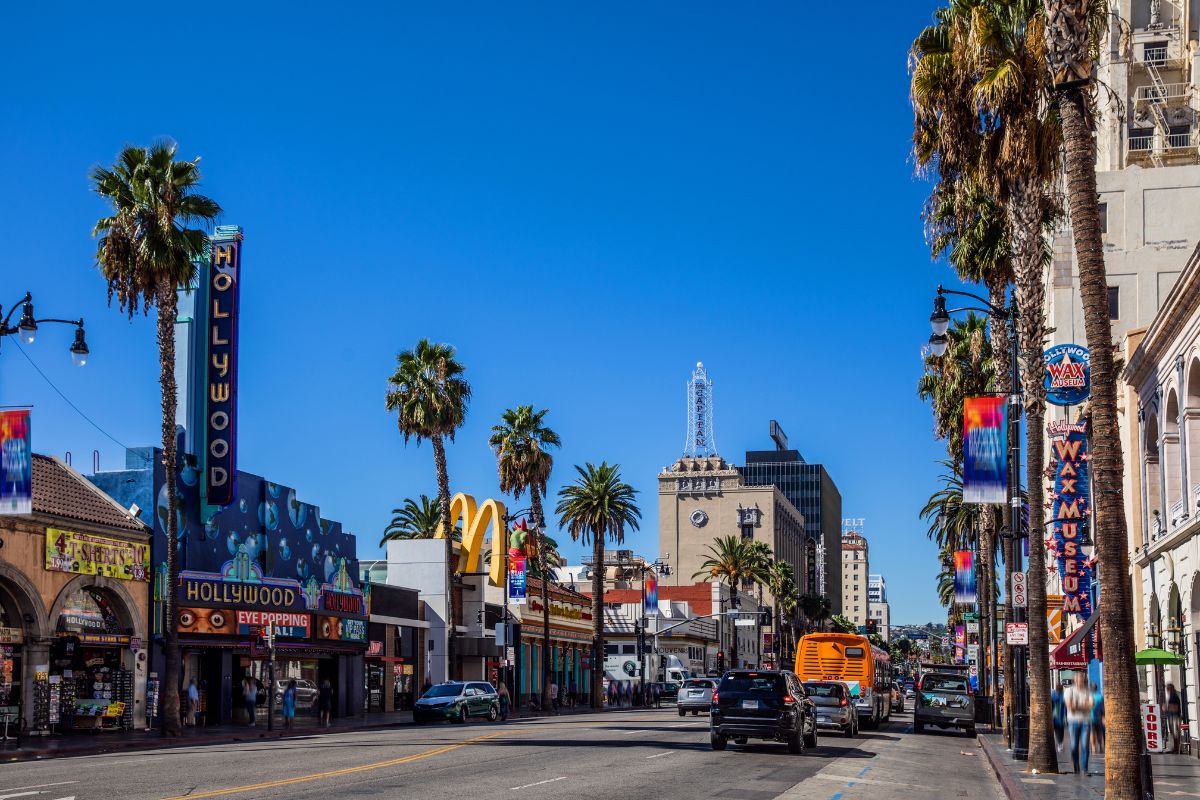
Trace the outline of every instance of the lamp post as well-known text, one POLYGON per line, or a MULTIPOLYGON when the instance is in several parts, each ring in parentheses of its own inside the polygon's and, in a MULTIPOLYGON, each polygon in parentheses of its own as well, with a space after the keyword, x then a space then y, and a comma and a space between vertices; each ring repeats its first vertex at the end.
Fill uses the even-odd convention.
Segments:
MULTIPOLYGON (((0 342, 5 336, 17 335, 24 344, 30 345, 34 343, 39 325, 43 323, 52 323, 72 325, 76 327, 75 338, 69 349, 73 363, 77 366, 85 366, 90 351, 85 339, 83 319, 74 320, 50 318, 35 319, 32 294, 27 291, 23 298, 12 306, 0 322, 0 342), (15 326, 10 324, 13 316, 18 308, 22 309, 21 317, 15 326)), ((4 309, 0 307, 0 314, 4 309)))
MULTIPOLYGON (((520 518, 532 514, 532 509, 528 508, 515 512, 506 514, 503 519, 505 540, 502 544, 504 564, 503 606, 502 621, 506 635, 505 642, 504 667, 502 680, 507 684, 511 683, 513 665, 509 664, 507 656, 507 648, 512 646, 516 654, 518 644, 511 641, 512 635, 512 628, 509 623, 510 563, 508 536, 511 524, 520 518)), ((520 694, 514 692, 510 684, 509 691, 515 708, 520 709, 520 694)), ((548 623, 549 609, 543 608, 543 613, 548 623)), ((543 571, 543 581, 545 581, 545 576, 543 571)))
MULTIPOLYGON (((945 289, 939 285, 934 300, 934 309, 930 317, 932 332, 929 343, 932 354, 937 357, 945 355, 949 342, 947 335, 951 314, 967 311, 974 311, 985 314, 994 322, 1008 326, 1010 386, 1008 397, 1008 499, 1011 523, 1009 530, 1000 533, 1008 541, 1011 555, 1009 561, 1009 575, 1023 569, 1023 541, 1026 536, 1020 491, 1020 417, 1022 409, 1022 395, 1019 366, 1019 343, 1016 300, 1014 294, 1007 309, 993 305, 985 299, 973 293, 945 289), (966 306, 947 310, 945 295, 961 296, 980 302, 983 307, 966 306)), ((1013 657, 1006 680, 1006 686, 1013 700, 1012 724, 1008 726, 1010 746, 1015 759, 1024 760, 1028 758, 1029 700, 1027 681, 1027 645, 1012 645, 1013 657)), ((1013 606, 1014 623, 1026 622, 1026 609, 1013 606)))

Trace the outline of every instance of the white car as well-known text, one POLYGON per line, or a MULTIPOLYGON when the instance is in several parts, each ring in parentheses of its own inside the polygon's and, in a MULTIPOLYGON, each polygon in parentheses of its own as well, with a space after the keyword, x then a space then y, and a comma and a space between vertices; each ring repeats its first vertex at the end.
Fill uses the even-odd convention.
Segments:
POLYGON ((711 708, 713 690, 718 685, 718 680, 714 678, 689 678, 683 683, 678 692, 677 699, 677 708, 680 717, 685 716, 687 712, 691 711, 693 715, 697 715, 702 711, 709 712, 711 708))

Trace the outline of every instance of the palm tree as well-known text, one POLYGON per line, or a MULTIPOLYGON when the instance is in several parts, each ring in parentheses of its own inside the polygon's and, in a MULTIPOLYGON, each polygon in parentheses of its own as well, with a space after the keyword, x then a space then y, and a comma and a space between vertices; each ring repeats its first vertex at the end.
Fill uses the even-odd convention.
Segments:
POLYGON ((1064 137, 1066 187, 1077 266, 1086 340, 1090 355, 1091 402, 1091 473, 1095 502, 1093 521, 1097 556, 1103 567, 1098 604, 1099 623, 1105 647, 1104 684, 1110 723, 1105 747, 1106 797, 1136 797, 1142 780, 1139 754, 1142 740, 1132 611, 1135 603, 1128 575, 1127 527, 1122 496, 1123 453, 1118 424, 1117 401, 1118 368, 1114 361, 1096 183, 1093 63, 1106 17, 1106 3, 1083 0, 1045 0, 1047 55, 1055 84, 1064 137))
MULTIPOLYGON (((417 444, 426 439, 432 443, 438 490, 438 506, 443 526, 449 530, 452 526, 448 517, 451 501, 444 440, 453 441, 457 430, 463 423, 471 395, 469 383, 462 377, 466 368, 455 358, 455 348, 449 345, 431 342, 423 337, 412 350, 403 351, 397 355, 397 368, 389 380, 389 388, 385 400, 386 410, 397 412, 398 427, 407 445, 410 438, 415 438, 417 444)), ((454 563, 454 536, 448 534, 445 538, 446 627, 447 645, 446 676, 451 677, 458 671, 453 587, 454 563)))
MULTIPOLYGON (((796 607, 796 595, 795 572, 790 562, 780 560, 771 562, 767 577, 767 584, 774 601, 774 612, 773 617, 777 639, 784 630, 782 614, 787 613, 789 630, 796 607)), ((785 665, 788 654, 785 642, 780 641, 779 646, 781 663, 785 665)))
MULTIPOLYGON (((380 546, 384 546, 389 540, 434 539, 441 523, 441 515, 438 500, 432 500, 426 495, 422 494, 417 500, 410 498, 406 499, 402 508, 392 509, 393 518, 386 528, 380 546)), ((451 534, 456 541, 461 541, 461 526, 456 526, 451 534)))
POLYGON ((832 606, 829 599, 819 594, 807 594, 799 598, 798 605, 805 618, 805 630, 809 632, 823 629, 825 621, 832 618, 832 606))
POLYGON ((541 540, 537 548, 537 570, 541 581, 543 609, 542 686, 541 708, 546 709, 552 708, 550 686, 552 669, 550 627, 549 580, 544 579, 547 573, 545 538, 545 524, 542 501, 553 466, 553 459, 547 448, 562 446, 558 434, 542 423, 549 409, 535 410, 531 404, 504 411, 501 424, 493 426, 489 443, 496 455, 502 492, 512 493, 518 499, 527 489, 530 495, 532 515, 541 540))
MULTIPOLYGON (((692 577, 713 581, 724 582, 730 589, 732 608, 739 608, 738 593, 744 585, 760 582, 764 575, 761 549, 755 547, 752 541, 731 535, 717 538, 708 547, 710 555, 692 577)), ((730 662, 733 668, 739 668, 738 638, 736 628, 732 638, 730 662)))
POLYGON ((603 462, 598 466, 589 463, 584 467, 574 466, 578 473, 577 481, 559 490, 556 512, 560 518, 559 525, 566 528, 572 537, 585 545, 590 541, 593 547, 592 571, 593 643, 591 662, 591 700, 593 708, 601 709, 604 654, 604 545, 606 538, 618 544, 623 542, 626 528, 637 531, 641 513, 635 501, 636 489, 621 480, 619 465, 603 462))
POLYGON ((98 239, 96 262, 107 283, 109 302, 115 293, 120 307, 131 319, 139 309, 145 313, 156 307, 162 416, 161 427, 167 503, 166 530, 166 586, 163 594, 164 632, 163 736, 180 735, 180 650, 175 621, 179 579, 177 497, 175 337, 179 289, 188 289, 196 279, 198 262, 208 254, 209 241, 206 231, 222 211, 216 201, 197 193, 201 177, 197 158, 191 161, 176 160, 177 145, 165 141, 146 148, 127 146, 111 168, 94 167, 90 175, 94 191, 110 203, 113 213, 97 221, 92 232, 98 239))

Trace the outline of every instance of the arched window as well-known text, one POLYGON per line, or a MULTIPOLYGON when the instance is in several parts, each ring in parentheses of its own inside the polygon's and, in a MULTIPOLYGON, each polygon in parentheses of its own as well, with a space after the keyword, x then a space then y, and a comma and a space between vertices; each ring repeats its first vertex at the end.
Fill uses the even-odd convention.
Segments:
POLYGON ((1187 373, 1184 415, 1186 434, 1188 462, 1188 479, 1192 486, 1186 490, 1186 495, 1192 515, 1200 511, 1200 359, 1194 359, 1187 373))
POLYGON ((1155 409, 1149 408, 1145 413, 1143 439, 1143 458, 1145 510, 1145 529, 1144 542, 1152 541, 1160 536, 1165 530, 1161 497, 1162 478, 1159 448, 1158 422, 1155 409))
POLYGON ((1162 478, 1165 483, 1166 500, 1169 528, 1173 530, 1183 519, 1185 511, 1183 504, 1183 483, 1179 428, 1179 404, 1177 392, 1173 388, 1168 394, 1167 398, 1162 441, 1162 478))

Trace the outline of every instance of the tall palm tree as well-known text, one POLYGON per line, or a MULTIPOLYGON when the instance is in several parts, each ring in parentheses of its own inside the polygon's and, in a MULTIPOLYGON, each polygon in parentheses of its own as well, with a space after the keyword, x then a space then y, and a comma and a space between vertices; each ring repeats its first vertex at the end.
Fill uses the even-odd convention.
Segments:
POLYGON ((545 538, 545 523, 542 502, 553 466, 553 458, 547 449, 561 446, 559 435, 543 423, 549 409, 535 411, 532 405, 524 405, 503 411, 501 424, 493 426, 489 443, 496 455, 501 489, 519 499, 526 490, 530 493, 532 514, 540 540, 537 549, 537 570, 541 579, 543 610, 542 691, 541 708, 551 709, 551 693, 550 689, 552 665, 550 627, 549 580, 545 579, 547 572, 545 538))
POLYGON ((592 583, 593 643, 591 661, 591 700, 593 708, 601 709, 604 660, 604 544, 607 538, 618 544, 624 542, 625 529, 638 530, 641 512, 635 501, 637 491, 621 479, 619 465, 603 462, 597 466, 589 462, 585 467, 575 466, 578 476, 575 482, 562 488, 558 493, 559 501, 556 508, 560 527, 565 527, 573 538, 585 545, 590 541, 593 547, 592 583))
MULTIPOLYGON (((430 499, 427 495, 421 494, 417 500, 410 498, 406 499, 402 508, 392 509, 393 518, 386 528, 380 543, 381 548, 389 541, 434 538, 441 523, 441 514, 438 501, 430 499)), ((461 528, 456 526, 453 532, 453 538, 457 541, 461 541, 461 528)))
MULTIPOLYGON (((403 351, 397 355, 397 368, 390 378, 385 403, 387 410, 397 412, 398 427, 407 445, 411 437, 419 444, 424 440, 430 440, 433 451, 438 490, 438 507, 443 525, 449 530, 453 526, 448 518, 451 500, 445 450, 445 438, 453 442, 457 429, 463 424, 471 395, 470 385, 463 377, 466 368, 456 359, 455 347, 446 344, 434 343, 423 337, 412 350, 403 351)), ((446 676, 457 677, 458 669, 453 581, 455 567, 453 551, 454 537, 449 533, 445 538, 446 627, 447 649, 446 676)))
MULTIPOLYGON (((747 584, 759 583, 764 574, 761 550, 754 547, 754 543, 739 536, 717 537, 708 547, 709 555, 692 577, 725 583, 729 588, 731 596, 731 605, 735 608, 739 607, 738 593, 747 584)), ((736 627, 732 638, 730 662, 733 668, 739 668, 738 638, 736 627)))
POLYGON ((109 300, 116 294, 120 308, 132 318, 139 309, 146 314, 152 306, 156 309, 162 415, 161 428, 167 502, 166 531, 166 586, 163 594, 164 632, 163 735, 180 735, 180 650, 175 621, 179 579, 177 497, 175 337, 179 289, 189 289, 197 276, 197 263, 208 254, 209 240, 206 232, 222 210, 215 201, 197 192, 201 178, 198 160, 176 160, 177 145, 165 141, 147 148, 126 146, 112 167, 95 167, 90 175, 94 191, 110 203, 113 213, 96 221, 92 236, 99 236, 95 260, 107 283, 109 300))
POLYGON ((1117 390, 1119 370, 1114 360, 1096 182, 1094 62, 1106 16, 1105 0, 1045 0, 1047 55, 1053 76, 1063 128, 1066 186, 1087 344, 1090 355, 1091 403, 1091 473, 1095 502, 1093 521, 1097 556, 1103 566, 1098 604, 1099 624, 1105 647, 1104 683, 1109 724, 1105 748, 1106 798, 1137 796, 1142 778, 1139 754, 1142 740, 1137 674, 1134 662, 1133 591, 1128 575, 1127 527, 1122 496, 1123 451, 1118 427, 1117 390))
POLYGON ((799 598, 798 605, 805 618, 805 630, 809 632, 823 630, 825 621, 832 618, 832 605, 828 598, 819 594, 806 594, 799 598))
POLYGON ((767 577, 767 584, 774 601, 774 610, 773 617, 776 636, 779 641, 780 659, 782 664, 786 664, 788 653, 785 642, 779 638, 784 631, 783 614, 787 615, 788 623, 786 628, 790 629, 796 607, 796 595, 795 572, 790 562, 779 560, 771 563, 767 577))

